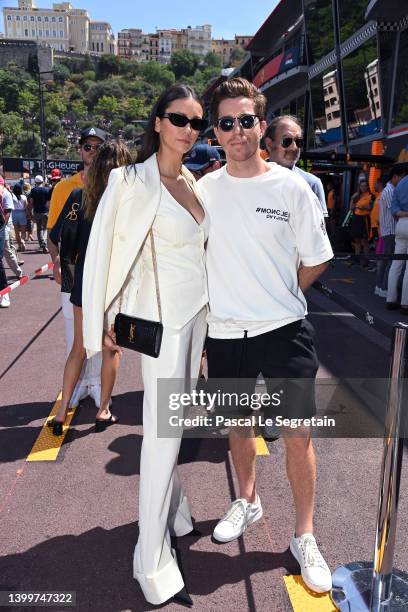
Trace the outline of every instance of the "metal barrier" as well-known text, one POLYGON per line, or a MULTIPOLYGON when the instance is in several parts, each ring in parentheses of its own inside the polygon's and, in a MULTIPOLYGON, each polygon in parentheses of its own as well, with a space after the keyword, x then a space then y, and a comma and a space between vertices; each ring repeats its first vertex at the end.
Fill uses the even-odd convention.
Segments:
POLYGON ((393 563, 404 440, 401 436, 405 434, 401 426, 403 398, 407 390, 405 382, 408 372, 408 325, 398 322, 394 327, 392 356, 391 360, 383 454, 373 563, 361 562, 348 563, 336 569, 333 575, 333 588, 331 592, 332 601, 341 612, 403 612, 408 610, 408 574, 393 569, 393 563))

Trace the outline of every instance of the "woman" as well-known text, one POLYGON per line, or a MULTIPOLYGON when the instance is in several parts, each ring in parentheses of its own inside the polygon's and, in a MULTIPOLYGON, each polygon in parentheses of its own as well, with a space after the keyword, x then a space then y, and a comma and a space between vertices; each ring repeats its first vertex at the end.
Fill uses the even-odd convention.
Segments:
POLYGON ((351 223, 350 233, 354 243, 355 259, 358 261, 362 249, 365 257, 362 261, 362 266, 368 268, 370 225, 370 213, 372 209, 374 201, 374 197, 369 188, 368 182, 364 180, 360 182, 358 192, 352 196, 350 204, 350 209, 353 213, 351 223))
POLYGON ((16 183, 13 188, 12 192, 14 208, 12 212, 12 219, 19 251, 25 251, 26 247, 24 239, 25 238, 27 221, 27 199, 23 192, 21 184, 16 183))
MULTIPOLYGON (((53 433, 58 436, 63 433, 63 426, 74 388, 78 381, 86 354, 83 344, 82 329, 82 280, 85 255, 93 219, 103 192, 106 187, 111 169, 131 163, 131 153, 123 143, 116 141, 104 143, 98 150, 88 173, 85 189, 75 189, 71 194, 50 234, 50 239, 57 247, 60 243, 60 254, 62 259, 68 245, 63 243, 74 240, 71 232, 75 232, 75 257, 74 275, 70 301, 73 303, 74 321, 74 341, 64 369, 61 406, 54 419, 47 422, 53 429, 53 433), (74 229, 64 235, 64 219, 78 215, 74 223, 74 229)), ((103 353, 101 375, 101 402, 96 417, 95 428, 97 432, 103 431, 107 425, 117 422, 117 418, 110 413, 109 403, 119 364, 120 355, 105 348, 103 353)), ((61 266, 65 280, 72 272, 70 264, 61 260, 61 266)), ((59 267, 61 257, 57 256, 54 265, 59 267)))
POLYGON ((204 255, 204 247, 208 234, 208 220, 198 198, 193 176, 182 164, 183 158, 194 144, 200 131, 206 127, 202 104, 193 90, 189 86, 175 85, 164 91, 153 107, 137 165, 113 171, 97 212, 91 234, 85 263, 83 294, 84 318, 84 343, 89 356, 102 349, 102 339, 113 351, 119 351, 114 335, 108 332, 122 301, 122 312, 150 320, 158 320, 158 307, 149 233, 152 228, 157 259, 158 282, 163 316, 163 338, 158 359, 142 355, 142 374, 144 386, 143 421, 144 434, 141 454, 139 506, 139 536, 134 555, 134 576, 139 582, 146 599, 153 604, 161 604, 172 598, 180 604, 192 605, 169 540, 171 535, 183 536, 193 530, 188 502, 182 491, 177 471, 177 461, 182 431, 174 431, 171 438, 158 436, 158 412, 168 410, 168 403, 157 401, 157 379, 175 379, 183 390, 191 387, 191 379, 197 378, 206 330, 206 306, 208 299, 204 255))

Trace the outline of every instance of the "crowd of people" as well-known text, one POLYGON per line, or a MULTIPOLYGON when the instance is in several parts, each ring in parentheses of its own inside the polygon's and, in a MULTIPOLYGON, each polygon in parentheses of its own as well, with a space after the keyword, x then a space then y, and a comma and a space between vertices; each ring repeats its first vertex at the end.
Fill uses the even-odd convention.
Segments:
MULTIPOLYGON (((211 104, 211 121, 227 162, 223 165, 217 148, 195 142, 207 125, 202 101, 189 85, 172 85, 160 95, 151 112, 141 148, 135 161, 125 145, 94 125, 83 130, 78 143, 84 170, 61 182, 55 173, 51 190, 38 175, 30 192, 18 183, 9 198, 0 179, 1 215, 8 226, 10 210, 19 252, 26 248, 29 219, 35 220, 40 251, 52 255, 54 280, 60 285, 67 355, 63 378, 61 407, 48 423, 56 437, 64 434, 68 412, 89 394, 95 402, 95 431, 100 432, 119 421, 111 411, 111 397, 123 350, 114 322, 121 313, 130 318, 129 341, 147 320, 163 327, 157 356, 142 352, 141 361, 144 390, 139 502, 139 537, 134 551, 133 574, 148 602, 158 605, 171 600, 188 607, 193 604, 171 544, 171 536, 183 536, 195 530, 177 469, 182 426, 170 438, 158 435, 160 413, 158 380, 180 380, 180 391, 192 390, 199 375, 204 346, 208 363, 208 383, 222 380, 223 390, 237 389, 251 393, 261 371, 271 396, 276 390, 272 379, 286 380, 286 398, 280 409, 286 418, 308 419, 316 414, 314 382, 318 367, 313 328, 307 319, 306 291, 324 271, 333 255, 328 233, 333 232, 337 197, 334 183, 326 184, 326 193, 320 179, 296 166, 303 146, 302 128, 296 116, 275 117, 268 126, 265 120, 266 98, 254 85, 242 78, 232 78, 215 89, 211 104), (269 159, 261 154, 260 143, 264 142, 269 159)), ((301 425, 296 437, 281 429, 296 517, 290 550, 299 563, 303 579, 310 589, 319 593, 331 590, 331 573, 315 541, 313 523, 316 481, 316 462, 310 426, 301 425)), ((256 442, 251 426, 233 426, 228 437, 240 494, 217 524, 212 536, 221 543, 235 540, 264 514, 256 483, 256 442)), ((394 172, 378 199, 379 230, 386 253, 394 250, 390 236, 396 234, 398 249, 408 251, 408 185, 394 172), (386 226, 385 212, 401 218, 396 227, 386 226)), ((361 182, 351 201, 351 231, 357 256, 368 255, 368 216, 375 204, 367 183, 361 182)), ((383 292, 388 273, 388 304, 395 304, 394 281, 398 272, 395 261, 389 270, 383 261, 378 270, 378 286, 383 292)), ((408 309, 408 277, 404 280, 402 304, 408 309)), ((252 411, 246 406, 234 406, 239 416, 246 416, 252 411)), ((0 266, 0 290, 5 275, 0 266)))
MULTIPOLYGON (((0 291, 7 287, 7 279, 3 262, 3 256, 17 280, 23 277, 23 268, 24 262, 18 254, 27 250, 28 242, 34 242, 33 229, 33 221, 37 229, 37 235, 40 251, 48 254, 46 243, 46 229, 49 207, 53 188, 62 178, 62 173, 57 167, 51 171, 49 178, 49 186, 45 186, 43 177, 39 174, 35 178, 33 187, 23 179, 15 183, 11 188, 0 175, 0 291), (17 242, 17 249, 13 241, 17 242)), ((0 308, 6 308, 10 306, 10 295, 6 294, 0 298, 0 308)))

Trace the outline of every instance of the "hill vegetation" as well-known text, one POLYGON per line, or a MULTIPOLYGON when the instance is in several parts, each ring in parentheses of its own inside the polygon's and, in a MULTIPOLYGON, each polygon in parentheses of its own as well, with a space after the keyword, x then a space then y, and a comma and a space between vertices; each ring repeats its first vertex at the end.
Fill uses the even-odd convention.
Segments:
MULTIPOLYGON (((78 159, 77 145, 79 130, 91 123, 105 129, 115 136, 121 136, 133 147, 141 130, 140 121, 147 118, 154 101, 164 88, 179 80, 193 86, 201 94, 209 83, 220 74, 221 66, 220 57, 210 52, 202 61, 189 50, 174 52, 170 65, 164 65, 157 62, 138 63, 121 59, 115 56, 103 56, 96 60, 86 55, 83 60, 67 58, 61 59, 54 67, 54 79, 43 84, 44 110, 49 158, 78 159)), ((6 67, 0 70, 0 154, 6 156, 40 157, 41 153, 39 118, 39 89, 37 68, 34 63, 27 72, 12 61, 6 67)))

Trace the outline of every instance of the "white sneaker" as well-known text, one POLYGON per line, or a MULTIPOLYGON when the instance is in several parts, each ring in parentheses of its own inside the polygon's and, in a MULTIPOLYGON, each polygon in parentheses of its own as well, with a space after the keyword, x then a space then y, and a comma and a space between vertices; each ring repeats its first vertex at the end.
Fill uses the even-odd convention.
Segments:
POLYGON ((249 503, 245 498, 239 498, 234 501, 225 515, 218 523, 214 529, 213 536, 217 541, 225 543, 237 539, 245 530, 248 526, 262 517, 263 512, 260 500, 258 495, 257 501, 253 503, 249 503))
POLYGON ((302 578, 307 586, 313 591, 318 593, 322 593, 330 591, 332 587, 332 578, 330 570, 319 550, 314 536, 310 533, 306 533, 298 538, 293 537, 290 543, 290 549, 292 554, 300 565, 302 578))
POLYGON ((10 306, 10 298, 9 294, 6 294, 0 298, 0 307, 2 308, 6 308, 10 306))
POLYGON ((73 392, 70 402, 69 407, 72 408, 76 408, 79 404, 82 399, 86 398, 89 394, 87 385, 80 382, 78 382, 73 392))

